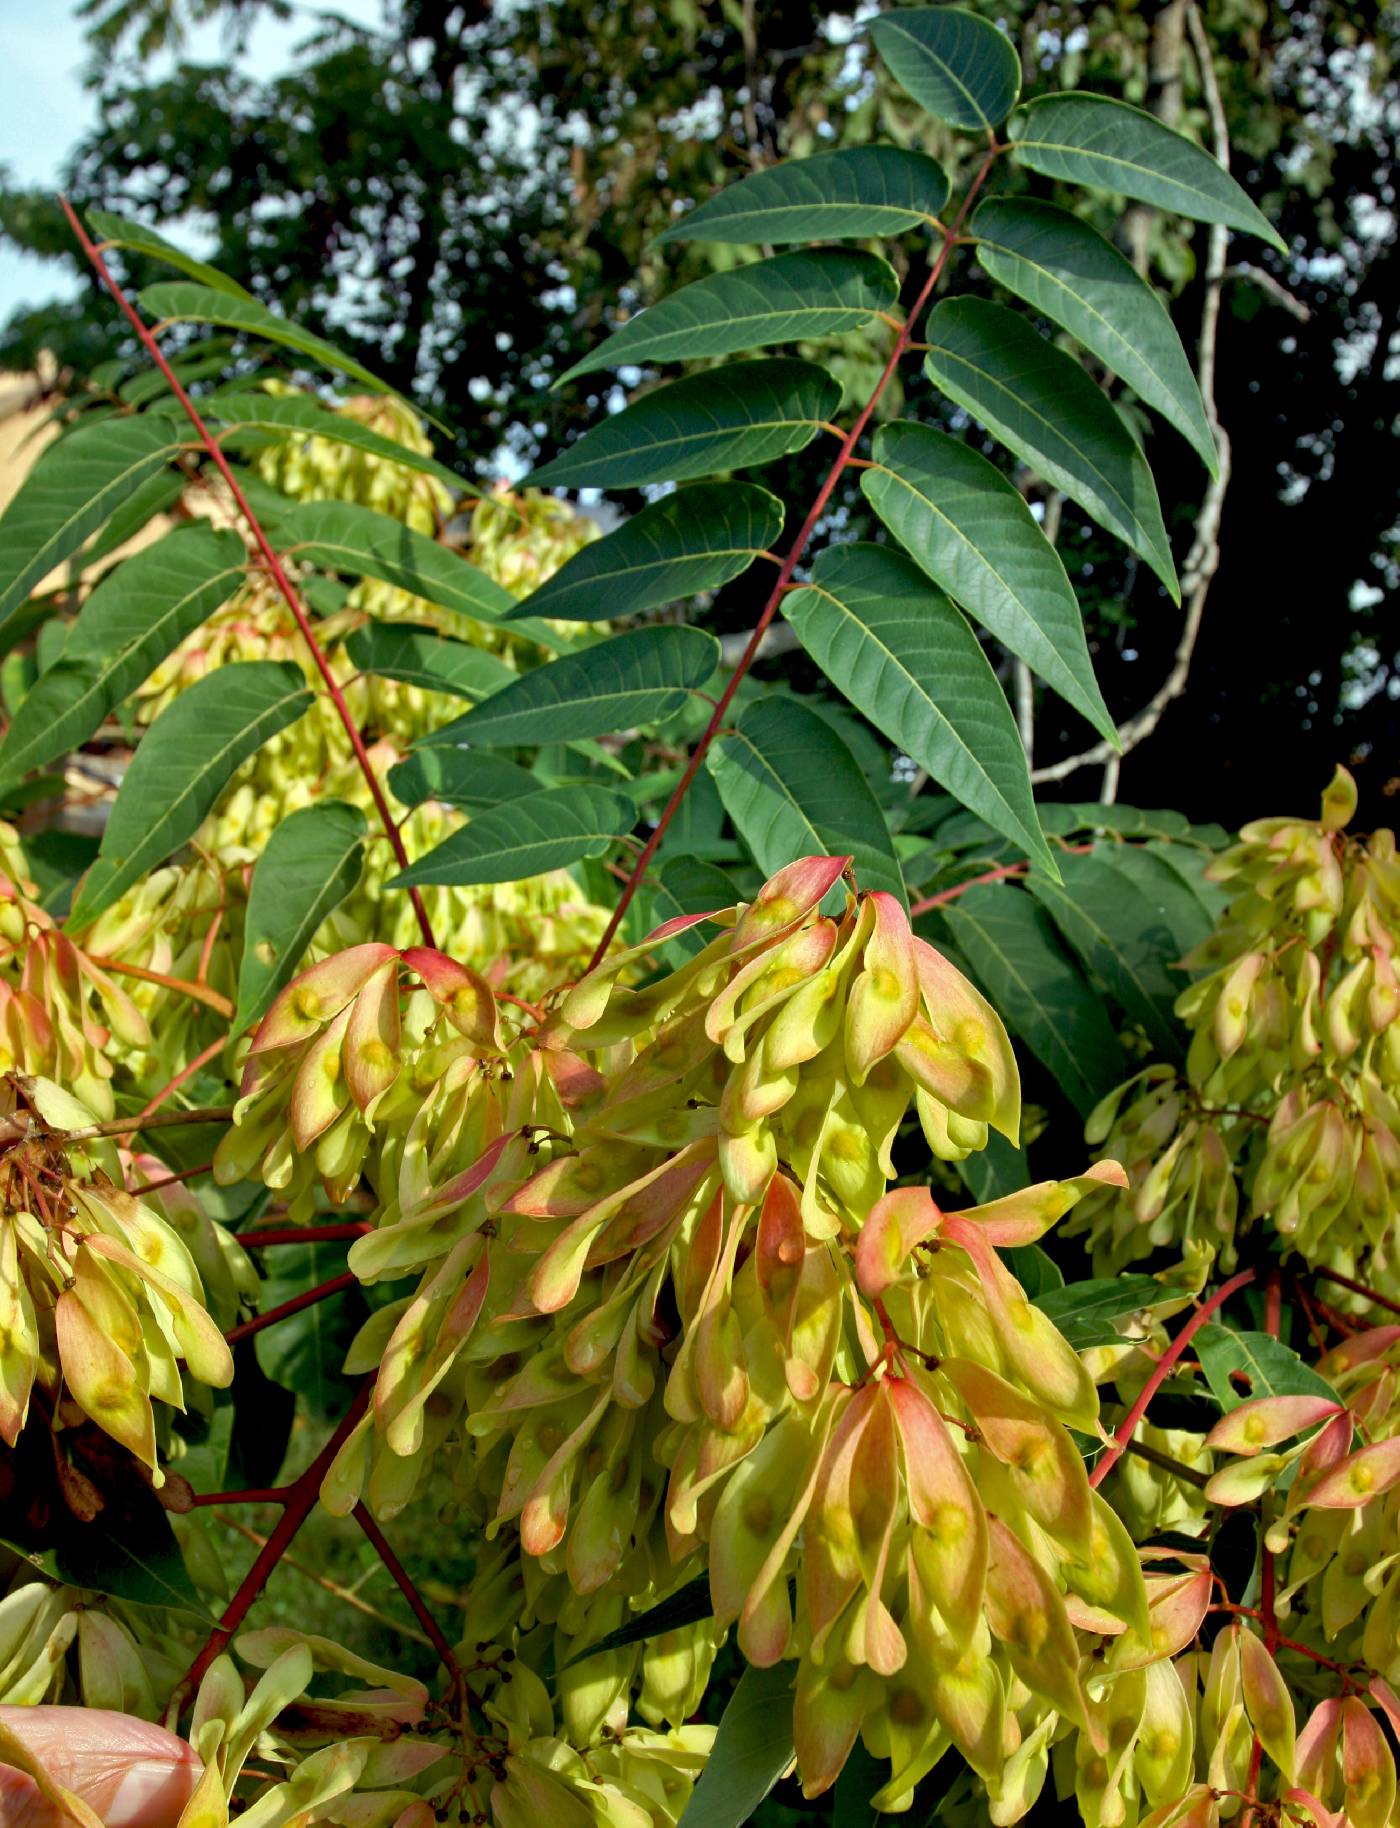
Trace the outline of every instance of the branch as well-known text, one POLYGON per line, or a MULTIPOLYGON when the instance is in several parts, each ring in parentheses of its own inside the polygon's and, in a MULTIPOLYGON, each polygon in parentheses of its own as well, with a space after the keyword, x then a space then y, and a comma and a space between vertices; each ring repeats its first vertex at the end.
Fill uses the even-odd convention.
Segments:
POLYGON ((1243 279, 1257 286, 1299 322, 1306 323, 1311 322, 1312 314, 1310 307, 1289 290, 1267 270, 1249 262, 1236 262, 1226 268, 1223 277, 1227 279, 1243 279))
POLYGON ((967 188, 951 227, 941 228, 943 243, 895 341, 881 375, 865 405, 848 432, 779 571, 778 578, 746 646, 681 777, 635 863, 606 928, 589 961, 590 971, 603 959, 676 812, 699 771, 710 746, 723 724, 736 691, 753 663, 798 564, 838 482, 850 462, 856 446, 912 338, 913 328, 938 284, 967 215, 1000 150, 994 140, 967 188))
POLYGON ((1392 1313, 1400 1314, 1400 1302, 1381 1295, 1363 1283, 1326 1268, 1317 1268, 1313 1272, 1318 1279, 1331 1282, 1363 1297, 1372 1303, 1392 1313))
POLYGON ((353 1272, 346 1271, 331 1279, 237 1325, 224 1336, 230 1345, 236 1344, 274 1324, 357 1284, 357 1279, 353 1272))
POLYGON ((243 1248, 253 1248, 321 1242, 350 1242, 374 1229, 369 1222, 357 1222, 319 1226, 304 1225, 257 1229, 232 1234, 243 1248))
MULTIPOLYGON (((1217 414, 1214 390, 1221 290, 1226 271, 1227 228, 1212 224, 1209 234, 1201 324, 1198 340, 1197 378, 1218 454, 1218 475, 1209 482, 1196 519, 1193 541, 1181 571, 1184 621, 1173 662, 1165 680, 1141 711, 1118 726, 1116 745, 1103 740, 1086 750, 1031 772, 1034 783, 1056 782, 1089 765, 1108 765, 1131 751, 1153 733, 1167 708, 1185 692, 1209 589, 1220 563, 1218 537, 1231 471, 1231 445, 1217 414)), ((1188 0, 1186 19, 1212 125, 1213 147, 1217 160, 1228 170, 1230 153, 1228 130, 1205 28, 1194 0, 1188 0)))
POLYGON ((227 1035, 219 1035, 211 1042, 153 1096, 138 1116, 137 1123, 148 1122, 161 1105, 213 1058, 223 1050, 228 1040, 227 1035))
MULTIPOLYGON (((431 1638, 423 1632, 382 1612, 351 1589, 343 1586, 317 1571, 290 1553, 285 1553, 282 1559, 285 1565, 301 1574, 335 1597, 340 1602, 360 1611, 385 1627, 414 1641, 433 1647, 431 1638)), ((255 1530, 231 1517, 216 1511, 215 1515, 222 1524, 247 1538, 260 1548, 264 1547, 268 1539, 255 1530)))
MULTIPOLYGON (((129 322, 181 406, 230 493, 273 580, 289 608, 345 730, 379 816, 401 868, 408 869, 410 860, 358 727, 311 624, 310 617, 259 522, 221 448, 161 350, 158 341, 112 275, 101 250, 91 241, 66 196, 60 198, 62 208, 83 252, 129 322)), ((435 947, 431 924, 419 889, 408 889, 425 945, 435 947)))
POLYGON ((1138 1425, 1158 1390, 1176 1364, 1195 1335, 1232 1294, 1254 1280, 1255 1270, 1247 1269, 1234 1276, 1194 1312, 1160 1357, 1138 1397, 1115 1431, 1113 1440, 1088 1477, 1091 1487, 1099 1486, 1128 1446, 1138 1425))
POLYGON ((53 1132, 62 1137, 65 1143, 162 1128, 228 1122, 232 1119, 234 1106, 223 1106, 109 1120, 74 1130, 53 1132))
POLYGON ((451 1678, 460 1681, 461 1672, 453 1649, 367 1507, 360 1501, 353 1510, 353 1516, 403 1595, 451 1678))
POLYGON ((320 1485, 339 1451, 364 1416, 375 1382, 373 1373, 363 1380, 344 1416, 315 1459, 282 1496, 283 1513, 224 1612, 217 1627, 207 1639, 172 1698, 171 1710, 178 1712, 186 1698, 194 1693, 211 1663, 224 1651, 317 1502, 320 1485))

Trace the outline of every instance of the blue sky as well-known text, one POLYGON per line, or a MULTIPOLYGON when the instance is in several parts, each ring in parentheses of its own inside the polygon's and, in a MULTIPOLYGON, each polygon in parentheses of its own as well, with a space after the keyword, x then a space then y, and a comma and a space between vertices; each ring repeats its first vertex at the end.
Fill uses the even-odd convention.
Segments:
MULTIPOLYGON (((95 119, 95 107, 82 82, 87 50, 73 0, 0 0, 0 162, 19 183, 55 186, 68 152, 95 119)), ((75 288, 77 282, 59 267, 21 255, 0 242, 0 323, 21 303, 36 303, 75 288)), ((295 48, 322 9, 302 6, 286 24, 262 18, 252 33, 246 59, 250 66, 269 71, 288 67, 295 48)), ((224 55, 218 26, 209 26, 192 33, 185 54, 193 60, 217 61, 224 55)), ((333 10, 347 18, 373 23, 382 16, 379 0, 338 0, 333 10)))

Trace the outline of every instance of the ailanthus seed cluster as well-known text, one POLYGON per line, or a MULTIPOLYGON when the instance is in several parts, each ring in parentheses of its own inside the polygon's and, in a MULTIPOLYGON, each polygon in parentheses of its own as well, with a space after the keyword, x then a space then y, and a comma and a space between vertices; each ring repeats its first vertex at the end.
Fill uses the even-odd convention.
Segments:
POLYGON ((1357 801, 1352 778, 1339 768, 1315 822, 1275 818, 1253 822, 1207 872, 1234 892, 1217 929, 1183 964, 1201 975, 1180 995, 1176 1008, 1192 1031, 1185 1072, 1155 1064, 1107 1098, 1089 1119, 1088 1140, 1129 1169, 1130 1189, 1085 1202, 1074 1224, 1089 1232, 1096 1270, 1110 1273, 1164 1245, 1191 1242, 1217 1250, 1222 1268, 1234 1268, 1241 1235, 1262 1225, 1309 1266, 1335 1271, 1395 1295, 1400 1289, 1395 1239, 1400 1212, 1400 1062, 1400 865, 1389 829, 1361 840, 1346 833, 1357 801))

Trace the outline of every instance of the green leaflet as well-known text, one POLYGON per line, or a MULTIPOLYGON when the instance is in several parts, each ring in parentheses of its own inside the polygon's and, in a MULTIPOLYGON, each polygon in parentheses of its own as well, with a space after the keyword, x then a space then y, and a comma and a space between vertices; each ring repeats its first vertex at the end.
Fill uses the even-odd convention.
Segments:
POLYGON ((1108 738, 1117 735, 1093 674, 1078 603, 1062 564, 1018 491, 990 462, 964 444, 934 429, 901 422, 880 428, 873 447, 879 468, 862 472, 862 490, 879 515, 928 575, 1108 738))
POLYGON ((376 432, 341 413, 333 412, 307 396, 270 394, 243 388, 222 390, 200 405, 206 420, 235 427, 223 440, 228 449, 247 444, 264 445, 266 433, 281 439, 303 434, 346 445, 431 477, 459 496, 467 487, 461 478, 431 457, 376 432))
POLYGON ((859 543, 828 548, 818 559, 811 584, 788 596, 783 611, 809 653, 851 702, 946 789, 1051 868, 1051 856, 1039 829, 1025 754, 1007 701, 983 650, 964 617, 909 559, 886 547, 859 543))
POLYGON ((725 807, 761 871, 768 876, 802 855, 853 855, 857 881, 867 888, 887 890, 906 902, 903 881, 881 809, 847 746, 825 720, 794 699, 772 696, 749 705, 732 732, 718 737, 707 754, 707 765, 725 807))
POLYGON ((231 1027, 235 1034, 244 1032, 262 1017, 278 992, 295 973, 318 926, 358 882, 367 823, 361 809, 340 801, 326 801, 294 811, 274 830, 254 868, 249 894, 236 1009, 231 1027))
POLYGON ((184 253, 151 228, 115 214, 95 208, 86 211, 88 225, 95 238, 107 244, 157 260, 176 268, 204 286, 251 302, 251 295, 238 283, 215 268, 184 253))
POLYGON ((998 1132, 990 1131, 986 1145, 956 1164, 957 1171, 977 1203, 985 1203, 1025 1188, 1032 1180, 1024 1145, 1016 1146, 998 1132))
POLYGON ((593 427, 557 458, 526 478, 526 486, 622 488, 670 480, 678 481, 765 463, 805 447, 840 406, 841 387, 827 371, 813 363, 787 358, 768 358, 735 364, 685 377, 646 393, 627 408, 593 427))
POLYGON ((392 623, 369 623, 352 633, 345 644, 348 655, 362 671, 382 675, 426 690, 442 692, 475 702, 510 686, 518 677, 509 666, 490 651, 407 625, 392 623))
POLYGON ((1169 964, 1184 956, 1207 937, 1214 923, 1207 909, 1192 887, 1166 859, 1156 854, 1153 848, 1136 845, 1103 844, 1096 847, 1094 855, 1110 868, 1129 879, 1147 900, 1158 917, 1163 935, 1170 943, 1169 964))
POLYGON ((1314 1395, 1333 1398, 1336 1393, 1323 1377, 1300 1359, 1296 1351, 1264 1332, 1237 1331, 1213 1320, 1197 1333, 1193 1345, 1213 1395, 1227 1413, 1250 1399, 1282 1395, 1314 1395))
POLYGON ((476 750, 421 747, 388 771, 388 784, 396 799, 411 807, 428 800, 438 800, 473 811, 540 790, 541 780, 512 761, 476 750))
POLYGON ((770 345, 836 335, 860 328, 895 303, 900 286, 892 267, 877 255, 842 249, 795 251, 696 280, 641 312, 562 376, 556 387, 595 370, 629 364, 658 364, 725 355, 770 345))
POLYGON ((709 1579, 707 1574, 700 1574, 646 1610, 629 1618, 625 1623, 571 1656, 561 1667, 567 1669, 596 1655, 662 1635, 686 1625, 713 1617, 713 1604, 709 1595, 709 1579))
POLYGON ((990 1000, 1010 1027, 1050 1072, 1081 1113, 1087 1116, 1102 1096, 1126 1076, 1123 1055, 1100 993, 1093 989, 1060 944, 1047 914, 1030 895, 1010 885, 976 884, 942 907, 940 914, 990 1000))
POLYGON ((246 555, 238 535, 202 524, 175 529, 110 572, 87 599, 57 660, 39 675, 0 745, 0 791, 4 791, 23 774, 54 761, 86 741, 110 714, 181 642, 224 603, 244 576, 246 555))
POLYGON ((278 542, 300 561, 348 574, 379 579, 447 609, 484 622, 498 622, 515 603, 508 592, 447 547, 385 515, 356 504, 328 501, 312 501, 299 504, 277 518, 278 542))
MULTIPOLYGON (((346 1287, 331 1299, 316 1301, 255 1336, 256 1357, 263 1375, 295 1394, 312 1416, 329 1420, 343 1412, 347 1385, 339 1369, 366 1315, 364 1298, 358 1287, 346 1287)), ((345 1269, 345 1246, 314 1241, 314 1235, 306 1244, 280 1248, 273 1256, 260 1294, 265 1310, 311 1291, 345 1269)))
POLYGON ((239 764, 308 709, 313 699, 300 668, 288 662, 257 661, 224 666, 197 681, 167 706, 142 738, 113 803, 97 859, 80 886, 68 924, 78 931, 113 903, 144 874, 193 836, 239 764))
POLYGON ((1173 950, 1171 938, 1150 902, 1132 882, 1096 857, 1065 853, 1059 858, 1063 882, 1051 884, 1036 870, 1027 879, 1027 887, 1044 905, 1073 951, 1114 995, 1131 1021, 1139 1023, 1166 1059, 1180 1059, 1181 1041, 1171 1010, 1179 985, 1169 974, 1166 963, 1173 950))
POLYGON ((624 794, 597 787, 576 785, 524 795, 483 812, 392 881, 390 887, 438 884, 467 885, 513 881, 604 854, 612 844, 630 833, 637 814, 634 804, 624 794))
POLYGON ((1080 92, 1047 95, 1029 104, 1011 125, 1011 155, 1019 164, 1044 175, 1126 196, 1192 219, 1218 223, 1259 236, 1285 253, 1287 245, 1235 181, 1211 155, 1146 112, 1109 97, 1080 92))
POLYGON ((1006 118, 1020 94, 1020 59, 1010 38, 989 21, 959 7, 942 5, 928 8, 897 7, 872 19, 870 31, 881 59, 906 92, 927 111, 947 123, 975 131, 988 131, 1006 118))
POLYGON ((1218 474, 1218 454, 1196 377, 1168 312, 1153 288, 1112 244, 1080 219, 1047 203, 1026 199, 993 198, 980 205, 971 224, 980 263, 992 278, 1070 332, 1174 426, 1196 450, 1212 475, 1218 474))
POLYGON ((664 232, 658 242, 701 241, 749 244, 774 244, 855 237, 861 239, 899 233, 921 224, 932 225, 948 201, 949 181, 939 164, 925 155, 890 146, 873 145, 820 153, 754 173, 705 201, 664 232))
POLYGON ((104 418, 80 425, 44 451, 0 518, 0 648, 11 645, 26 597, 55 567, 71 556, 117 507, 157 473, 182 448, 193 442, 189 429, 163 416, 142 415, 124 419, 104 418))
MULTIPOLYGON (((651 915, 644 930, 679 916, 709 912, 732 905, 738 897, 734 884, 717 866, 679 851, 662 866, 651 903, 651 915)), ((660 948, 660 957, 678 965, 704 947, 714 930, 702 924, 682 931, 660 948)))
POLYGON ((942 300, 929 317, 926 371, 935 384, 982 423, 1016 455, 1145 559, 1178 602, 1181 595, 1152 474, 1140 447, 1105 396, 1076 360, 1057 348, 1014 312, 978 298, 942 300))
POLYGON ((1041 1293, 1033 1298, 1035 1305, 1048 1315, 1075 1350, 1086 1350, 1094 1346, 1121 1342, 1122 1336, 1110 1322, 1165 1301, 1171 1291, 1151 1275, 1131 1274, 1073 1283, 1041 1293))
POLYGON ((747 569, 758 554, 771 548, 783 531, 783 504, 767 490, 740 481, 687 486, 649 505, 605 537, 581 548, 566 564, 505 618, 512 622, 525 615, 580 621, 619 619, 724 584, 747 569))
POLYGON ((193 322, 237 330, 292 349, 331 370, 354 378, 379 393, 393 392, 384 382, 329 342, 270 312, 253 298, 189 280, 161 281, 142 290, 138 301, 145 314, 165 323, 193 322))
POLYGON ((681 1828, 743 1828, 794 1757, 791 1726, 793 1667, 780 1662, 768 1668, 746 1666, 720 1720, 713 1749, 681 1819, 681 1828))
POLYGON ((523 675, 460 718, 431 733, 422 743, 433 746, 468 741, 492 747, 564 741, 599 736, 667 719, 682 709, 690 692, 705 683, 719 662, 719 642, 695 628, 667 626, 633 630, 561 658, 523 675))

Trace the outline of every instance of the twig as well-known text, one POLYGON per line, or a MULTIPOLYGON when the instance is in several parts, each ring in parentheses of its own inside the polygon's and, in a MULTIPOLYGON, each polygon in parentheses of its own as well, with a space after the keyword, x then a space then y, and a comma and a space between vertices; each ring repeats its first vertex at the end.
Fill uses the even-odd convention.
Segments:
MULTIPOLYGON (((429 1636, 415 1627, 401 1622, 382 1612, 354 1591, 318 1572, 290 1553, 285 1553, 282 1558, 283 1563, 301 1574, 345 1604, 359 1611, 391 1630, 419 1643, 435 1648, 429 1636)), ((233 1518, 216 1511, 219 1521, 261 1548, 266 1545, 268 1538, 233 1518)))
POLYGON ((331 1279, 237 1325, 224 1336, 230 1345, 252 1336, 270 1326, 357 1284, 357 1279, 353 1272, 347 1271, 331 1279))
MULTIPOLYGON (((1027 860, 1022 859, 1013 863, 1001 865, 921 900, 912 905, 909 911, 912 919, 934 908, 951 902, 973 887, 987 883, 1016 878, 1028 873, 1031 866, 1027 860)), ((1068 854, 1088 854, 1094 848, 1090 843, 1066 847, 1068 854)))
POLYGON ((212 1171, 214 1164, 210 1162, 197 1167, 171 1173, 143 1183, 131 1191, 138 1196, 157 1191, 197 1178, 212 1171))
POLYGON ((228 1021, 234 1015, 234 1005, 230 1000, 204 983, 181 979, 138 965, 90 954, 90 961, 104 972, 128 976, 158 985, 202 1003, 228 1021))
POLYGON ((65 1142, 82 1141, 98 1137, 115 1136, 142 1130, 230 1122, 235 1108, 231 1105, 215 1107, 109 1120, 65 1132, 58 1132, 65 1142))
POLYGON ((1229 279, 1241 279, 1253 284, 1266 293, 1299 322, 1308 323, 1312 317, 1312 310, 1267 270, 1249 262, 1235 262, 1226 268, 1222 277, 1229 279))
POLYGON ((1126 1452, 1165 1471, 1198 1489, 1204 1489, 1208 1483, 1208 1476, 1143 1443, 1133 1440, 1128 1442, 1126 1452))
MULTIPOLYGON (((61 205, 81 248, 132 327, 184 411, 232 497, 275 584, 289 608, 345 730, 379 816, 401 868, 408 869, 410 861, 358 727, 311 624, 310 617, 257 518, 219 444, 161 350, 157 340, 110 271, 101 250, 91 241, 67 197, 60 197, 61 205)), ((436 946, 425 904, 417 887, 408 890, 426 946, 436 946)))
POLYGON ((400 1590, 423 1629, 424 1641, 431 1644, 451 1677, 456 1680, 460 1675, 459 1665, 450 1644, 375 1520, 361 1501, 354 1507, 353 1516, 400 1590))
MULTIPOLYGON (((1217 414, 1214 390, 1221 291, 1226 269, 1228 230, 1217 223, 1209 231, 1201 325, 1198 339, 1197 378, 1218 454, 1218 473, 1207 486, 1196 520, 1192 544, 1181 571, 1184 619, 1173 662, 1165 680, 1141 710, 1118 726, 1116 744, 1102 741, 1086 750, 1032 771, 1033 783, 1057 782, 1086 766, 1104 764, 1125 755, 1153 733, 1167 708, 1185 692, 1209 589, 1220 563, 1218 537, 1231 471, 1231 444, 1217 414)), ((1212 125, 1213 147, 1217 160, 1228 170, 1230 154, 1228 129, 1205 28, 1194 0, 1187 0, 1186 19, 1212 125)))
POLYGON ((375 1379, 373 1373, 363 1380, 344 1416, 315 1459, 289 1487, 283 1500, 283 1513, 224 1612, 217 1627, 210 1634, 172 1698, 171 1710, 178 1713, 184 1699, 193 1694, 211 1663, 229 1643, 317 1502, 320 1485, 338 1453, 362 1418, 370 1400, 375 1379))
POLYGON ((233 1234, 239 1244, 245 1248, 260 1248, 273 1246, 315 1243, 349 1242, 374 1230, 369 1222, 356 1222, 318 1226, 305 1225, 257 1229, 233 1234))
POLYGON ((1116 1429, 1113 1440, 1089 1476, 1090 1485, 1097 1488, 1122 1455, 1153 1398, 1196 1334, 1231 1295, 1254 1280, 1254 1269, 1246 1269, 1230 1279, 1194 1312, 1160 1357, 1138 1397, 1116 1429))
POLYGON ((1372 1303, 1392 1313, 1400 1315, 1400 1302, 1381 1295, 1365 1284, 1334 1271, 1319 1267, 1313 1272, 1317 1278, 1331 1282, 1363 1297, 1372 1303))
POLYGON ((828 502, 911 339, 913 327, 934 292, 954 247, 959 231, 1000 150, 994 141, 970 182, 951 227, 944 231, 943 243, 897 337, 873 391, 847 434, 785 559, 763 611, 705 729, 694 748, 685 769, 635 863, 589 965, 591 970, 605 955, 676 812, 694 780, 715 737, 722 726, 735 693, 753 663, 768 628, 828 502))
POLYGON ((228 1037, 220 1034, 211 1042, 162 1088, 152 1098, 138 1116, 138 1124, 148 1121, 159 1107, 225 1047, 228 1037))

